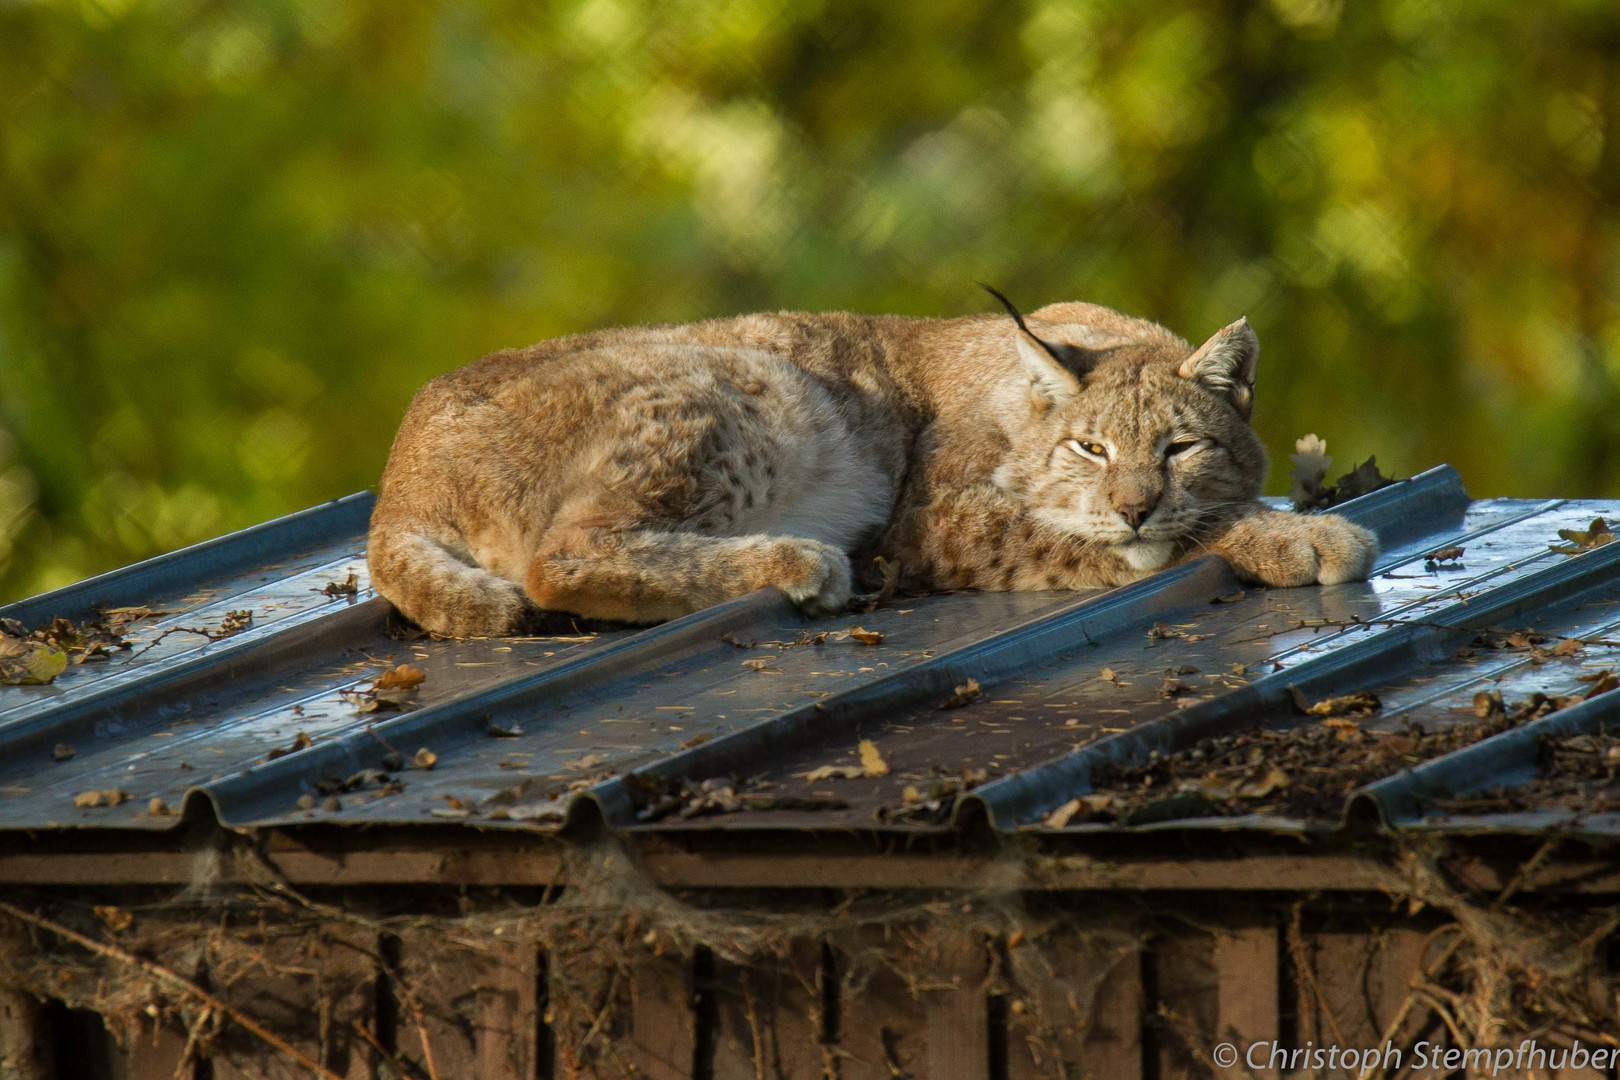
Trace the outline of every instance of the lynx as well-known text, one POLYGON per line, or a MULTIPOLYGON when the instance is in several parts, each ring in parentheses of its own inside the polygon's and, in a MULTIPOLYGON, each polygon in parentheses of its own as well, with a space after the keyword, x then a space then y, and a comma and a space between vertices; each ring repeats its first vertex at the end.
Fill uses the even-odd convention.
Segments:
POLYGON ((1197 349, 1157 324, 1086 303, 1054 303, 1024 318, 1008 303, 1008 313, 945 320, 849 314, 757 314, 698 323, 604 330, 496 353, 429 382, 415 397, 390 453, 370 529, 373 585, 405 614, 435 634, 460 637, 517 633, 541 610, 643 624, 674 618, 765 586, 775 586, 812 615, 839 611, 852 596, 851 555, 865 568, 879 555, 901 566, 907 583, 925 588, 1007 590, 1082 589, 1124 584, 1204 551, 1218 552, 1246 580, 1281 587, 1365 578, 1377 550, 1374 536, 1339 516, 1278 513, 1257 502, 1268 458, 1249 423, 1260 345, 1246 319, 1226 326, 1197 349))

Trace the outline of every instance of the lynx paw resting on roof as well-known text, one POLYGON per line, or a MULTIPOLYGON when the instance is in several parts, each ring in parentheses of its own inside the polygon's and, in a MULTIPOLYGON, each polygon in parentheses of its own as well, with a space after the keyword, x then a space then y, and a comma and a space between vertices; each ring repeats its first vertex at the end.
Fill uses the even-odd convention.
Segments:
POLYGON ((1272 586, 1330 585, 1365 579, 1379 551, 1375 535, 1337 515, 1306 515, 1268 511, 1241 518, 1210 545, 1230 563, 1238 577, 1272 586))

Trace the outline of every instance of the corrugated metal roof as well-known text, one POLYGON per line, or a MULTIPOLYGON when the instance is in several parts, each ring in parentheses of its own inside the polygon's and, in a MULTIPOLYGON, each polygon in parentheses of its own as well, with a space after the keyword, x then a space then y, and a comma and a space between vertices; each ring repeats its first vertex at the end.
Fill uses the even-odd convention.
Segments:
MULTIPOLYGON (((1601 643, 1552 652, 1555 641, 1620 638, 1620 543, 1568 555, 1551 550, 1559 531, 1620 514, 1620 502, 1469 499, 1455 471, 1443 466, 1337 508, 1380 534, 1385 550, 1370 582, 1323 588, 1244 589, 1212 555, 1123 588, 1093 593, 949 594, 896 599, 860 616, 809 621, 772 589, 649 630, 582 628, 560 618, 555 635, 456 642, 413 635, 369 589, 363 542, 372 496, 364 493, 0 609, 28 628, 120 608, 151 608, 122 628, 131 648, 71 668, 47 687, 0 686, 0 830, 173 829, 180 806, 231 827, 453 823, 479 828, 553 830, 584 818, 617 830, 765 829, 942 832, 985 821, 998 831, 1242 830, 1327 832, 1376 824, 1399 830, 1617 831, 1594 782, 1593 812, 1468 797, 1534 780, 1543 735, 1599 732, 1620 713, 1620 692, 1580 700, 1617 652, 1601 643), (1345 811, 1294 813, 1259 796, 1212 801, 1195 782, 1198 756, 1257 726, 1275 731, 1324 726, 1300 707, 1355 691, 1376 692, 1382 707, 1327 727, 1378 740, 1345 811), (1411 744, 1477 720, 1475 694, 1495 689, 1506 705, 1543 700, 1500 734, 1421 763, 1411 744), (404 662, 427 676, 394 710, 374 707, 371 679, 404 662), (1112 784, 1138 809, 1104 815, 1052 812, 1112 784), (829 779, 819 766, 859 767, 861 740, 873 741, 889 772, 829 779), (1141 781, 1166 760, 1182 761, 1180 788, 1144 799, 1141 781), (76 795, 117 790, 117 805, 76 806, 76 795), (843 631, 856 624, 883 637, 869 645, 843 631), (1460 558, 1428 558, 1446 546, 1466 549, 1460 558)), ((1255 738, 1244 752, 1279 768, 1298 796, 1308 774, 1288 775, 1280 744, 1255 738)))

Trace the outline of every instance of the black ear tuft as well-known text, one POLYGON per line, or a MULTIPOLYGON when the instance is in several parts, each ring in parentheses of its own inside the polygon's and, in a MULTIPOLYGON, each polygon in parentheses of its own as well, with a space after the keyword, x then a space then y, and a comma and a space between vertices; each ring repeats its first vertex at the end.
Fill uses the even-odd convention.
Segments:
POLYGON ((1092 367, 1091 358, 1086 351, 1065 343, 1051 343, 1039 337, 1029 330, 1021 313, 1005 295, 987 283, 978 282, 979 286, 1000 302, 1014 320, 1022 334, 1037 345, 1056 362, 1076 375, 1083 377, 1092 367))

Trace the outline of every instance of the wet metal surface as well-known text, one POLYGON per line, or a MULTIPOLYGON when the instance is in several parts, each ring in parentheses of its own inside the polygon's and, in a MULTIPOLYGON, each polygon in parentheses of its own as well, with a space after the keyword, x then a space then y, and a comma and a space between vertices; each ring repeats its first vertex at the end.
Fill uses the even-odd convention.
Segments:
MULTIPOLYGON (((765 829, 941 831, 986 819, 997 830, 1043 829, 1052 810, 1089 791, 1094 768, 1141 762, 1217 733, 1314 723, 1294 702, 1371 689, 1384 703, 1366 728, 1438 730, 1469 716, 1475 693, 1576 695, 1620 660, 1620 649, 1599 643, 1555 657, 1542 647, 1471 648, 1481 630, 1535 631, 1548 641, 1620 639, 1620 543, 1569 556, 1551 551, 1559 531, 1620 514, 1619 503, 1468 499, 1455 473, 1443 467, 1338 508, 1380 533, 1385 552, 1368 583, 1271 591, 1242 586, 1211 556, 1120 589, 1090 593, 956 594, 895 598, 870 612, 810 621, 770 589, 653 629, 590 630, 562 623, 549 637, 435 641, 401 625, 369 587, 363 550, 370 495, 359 495, 0 610, 30 627, 112 608, 151 608, 124 630, 131 648, 70 669, 49 687, 0 687, 0 829, 174 828, 182 806, 239 829, 310 824, 426 824, 551 830, 585 814, 619 830, 765 829), (425 676, 413 691, 382 695, 374 680, 403 663, 425 676), (1464 547, 1460 558, 1428 558, 1443 547, 1464 547)), ((1596 731, 1620 722, 1620 691, 1562 710, 1354 792, 1346 820, 1303 822, 1256 816, 1157 822, 1151 828, 1330 830, 1359 825, 1431 830, 1571 828, 1570 813, 1446 816, 1446 801, 1532 776, 1541 733, 1596 731)), ((1588 815, 1574 823, 1583 832, 1614 832, 1615 815, 1588 815)), ((1076 823, 1077 833, 1120 828, 1076 823)))

